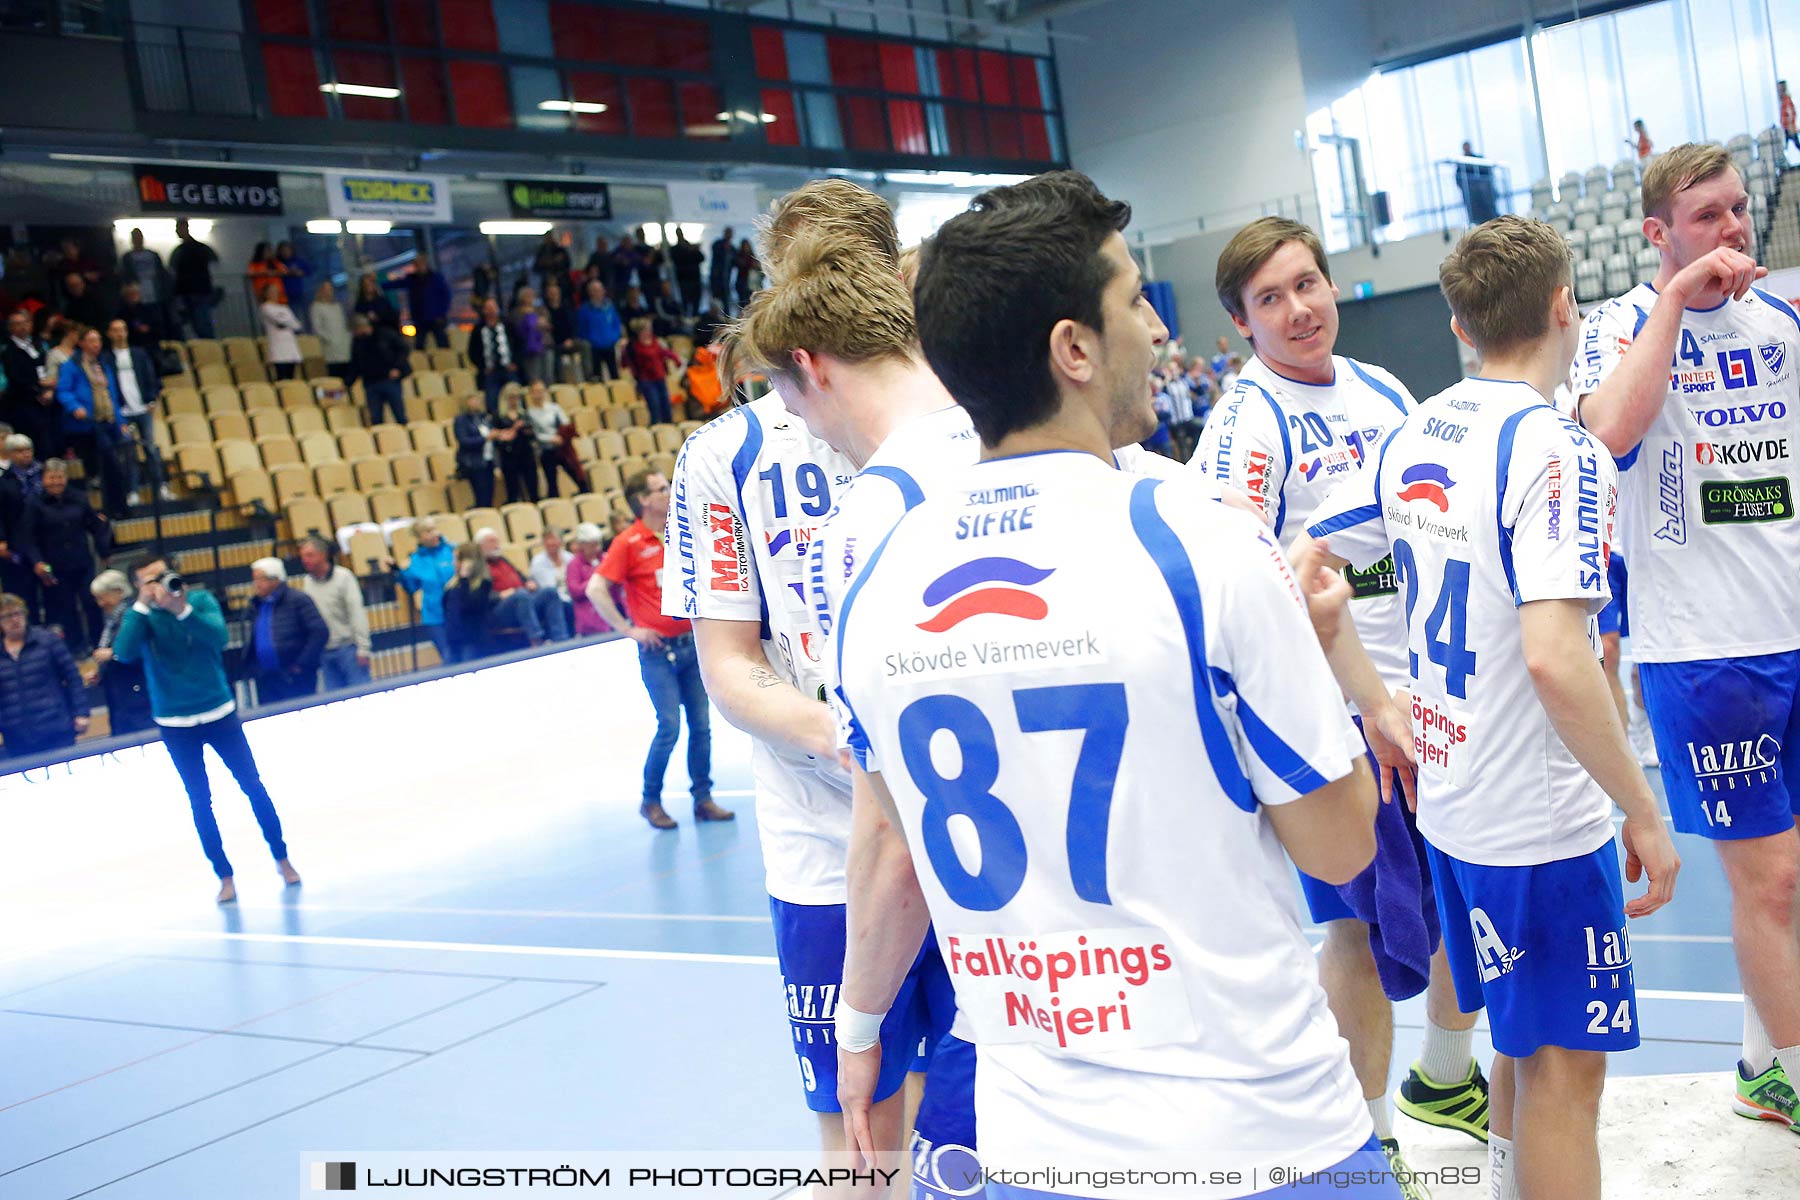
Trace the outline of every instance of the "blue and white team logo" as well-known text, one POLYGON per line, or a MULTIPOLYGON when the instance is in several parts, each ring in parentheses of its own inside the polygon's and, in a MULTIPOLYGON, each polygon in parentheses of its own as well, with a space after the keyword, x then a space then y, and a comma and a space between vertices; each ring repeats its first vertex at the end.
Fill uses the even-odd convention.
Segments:
POLYGON ((1509 948, 1505 940, 1500 936, 1488 915, 1482 908, 1476 907, 1469 911, 1471 929, 1483 982, 1491 982, 1510 972, 1526 951, 1519 948, 1509 948))
POLYGON ((1782 374, 1785 363, 1786 346, 1784 342, 1775 342, 1758 346, 1759 354, 1768 374, 1772 378, 1778 377, 1782 374))

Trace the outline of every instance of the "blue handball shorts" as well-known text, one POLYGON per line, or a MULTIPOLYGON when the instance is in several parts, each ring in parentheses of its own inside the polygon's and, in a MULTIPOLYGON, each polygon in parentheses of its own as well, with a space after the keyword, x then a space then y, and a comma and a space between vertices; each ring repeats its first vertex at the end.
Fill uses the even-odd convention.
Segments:
POLYGON ((1615 550, 1611 555, 1608 565, 1608 582, 1611 599, 1598 615, 1599 632, 1603 635, 1612 634, 1629 637, 1629 625, 1626 603, 1628 580, 1627 568, 1623 556, 1615 550))
POLYGON ((1429 847, 1446 949, 1460 1008, 1469 1013, 1486 1006, 1494 1048, 1512 1057, 1527 1057, 1544 1045, 1607 1052, 1629 1050, 1639 1045, 1637 1005, 1617 848, 1613 839, 1589 854, 1537 865, 1500 867, 1471 864, 1429 847))
POLYGON ((1656 745, 1673 824, 1678 831, 1721 841, 1776 835, 1793 828, 1800 808, 1800 674, 1800 650, 1752 657, 1669 663, 1639 663, 1639 678, 1656 745))
POLYGON ((909 1147, 912 1175, 912 1200, 963 1200, 985 1194, 977 1151, 974 1105, 976 1046, 947 1033, 936 1047, 909 1147))
MULTIPOLYGON (((778 962, 785 989, 789 1019, 807 1105, 813 1112, 838 1112, 835 1010, 842 979, 847 933, 845 905, 796 905, 770 898, 778 962)), ((954 1015, 953 993, 934 938, 930 933, 879 1031, 882 1059, 874 1100, 883 1101, 898 1091, 909 1071, 920 1069, 921 1043, 933 1048, 954 1015), (933 1034, 934 1010, 944 1029, 933 1034)))

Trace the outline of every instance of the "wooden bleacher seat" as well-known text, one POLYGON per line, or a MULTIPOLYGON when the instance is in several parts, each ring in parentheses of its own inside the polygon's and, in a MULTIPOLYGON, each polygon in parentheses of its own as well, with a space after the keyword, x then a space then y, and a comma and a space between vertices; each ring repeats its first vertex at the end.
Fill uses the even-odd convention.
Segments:
POLYGON ((410 434, 405 426, 389 422, 375 427, 368 432, 372 434, 376 452, 386 456, 410 452, 413 448, 410 434))
POLYGON ((408 452, 392 455, 388 460, 395 486, 405 488, 424 482, 428 479, 428 471, 424 458, 416 453, 408 452))
POLYGON ((360 458, 376 456, 377 452, 375 441, 369 431, 360 428, 342 430, 337 432, 337 442, 341 457, 346 461, 353 461, 360 458))
POLYGON ((344 492, 329 497, 326 502, 334 528, 341 528, 348 525, 371 522, 372 516, 367 499, 362 494, 355 492, 344 492))
POLYGON ((243 411, 241 396, 235 386, 214 384, 203 387, 202 393, 206 411, 210 415, 232 412, 239 413, 243 411))
POLYGON ((287 536, 294 539, 314 535, 330 538, 334 529, 327 507, 323 501, 314 496, 307 495, 284 501, 283 513, 287 526, 287 536))
POLYGON ((252 382, 240 385, 239 389, 243 407, 246 412, 281 408, 280 400, 274 388, 265 383, 252 382))
POLYGON ((417 516, 425 516, 446 511, 449 507, 446 488, 440 483, 418 483, 408 488, 408 497, 412 513, 417 516))
POLYGON ((360 430, 365 428, 365 411, 360 405, 342 404, 334 404, 323 409, 328 429, 334 432, 349 430, 360 430))
POLYGON ((388 459, 373 456, 353 459, 350 463, 357 489, 364 492, 368 492, 378 488, 390 488, 394 485, 388 459))
POLYGON ((320 497, 328 499, 338 495, 355 491, 354 475, 349 465, 339 462, 326 462, 316 465, 313 469, 314 479, 317 493, 320 497))
POLYGON ((327 427, 324 411, 314 406, 289 410, 287 414, 292 432, 297 438, 313 433, 327 433, 327 427))
POLYGON ((366 490, 365 494, 374 520, 379 523, 410 518, 413 514, 406 494, 397 488, 387 487, 366 490))
POLYGON ((407 427, 413 448, 421 452, 449 448, 449 440, 438 423, 427 420, 410 422, 407 427))
POLYGON ((298 439, 303 461, 315 467, 325 463, 342 461, 334 435, 320 431, 305 434, 298 439))
POLYGON ((542 515, 535 504, 519 502, 506 504, 500 511, 505 520, 505 532, 511 541, 523 543, 535 539, 541 539, 544 527, 542 515))
POLYGON ((265 469, 272 470, 279 466, 304 463, 297 444, 290 436, 281 435, 257 438, 256 443, 265 469))
POLYGON ((573 501, 567 498, 558 497, 541 500, 538 506, 544 527, 548 528, 552 527, 569 532, 579 521, 573 501))
POLYGON ((273 466, 268 469, 271 482, 277 500, 284 508, 296 498, 317 495, 312 469, 304 464, 293 463, 273 466))

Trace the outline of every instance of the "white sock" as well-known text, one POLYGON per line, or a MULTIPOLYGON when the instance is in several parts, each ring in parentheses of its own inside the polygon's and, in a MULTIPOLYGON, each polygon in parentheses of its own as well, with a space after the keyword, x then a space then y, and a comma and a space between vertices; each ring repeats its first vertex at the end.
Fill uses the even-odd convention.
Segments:
POLYGON ((1458 1031, 1441 1028, 1428 1017, 1418 1069, 1429 1081, 1441 1085, 1451 1085, 1468 1078, 1472 1061, 1471 1051, 1473 1028, 1458 1031))
POLYGON ((1390 1140, 1394 1138, 1392 1117, 1387 1096, 1383 1095, 1366 1101, 1372 1118, 1377 1139, 1390 1140))
POLYGON ((1779 1048, 1774 1053, 1775 1059, 1779 1062, 1790 1081, 1800 1078, 1800 1045, 1786 1048, 1779 1048))
POLYGON ((1513 1168, 1513 1143, 1490 1132, 1488 1144, 1488 1155, 1490 1186, 1490 1200, 1519 1200, 1517 1181, 1513 1168))
POLYGON ((1776 1060, 1777 1052, 1751 1003, 1746 999, 1743 1008, 1742 1060, 1751 1079, 1767 1071, 1776 1060))

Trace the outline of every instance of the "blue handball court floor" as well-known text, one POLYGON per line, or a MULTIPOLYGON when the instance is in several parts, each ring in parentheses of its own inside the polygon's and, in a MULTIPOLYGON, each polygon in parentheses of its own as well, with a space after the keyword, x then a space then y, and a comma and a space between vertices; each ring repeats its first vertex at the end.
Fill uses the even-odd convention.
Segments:
MULTIPOLYGON (((653 723, 628 644, 606 643, 251 723, 249 729, 304 886, 284 890, 239 792, 216 771, 215 801, 241 900, 221 909, 178 782, 160 745, 0 779, 0 1199, 294 1197, 306 1154, 330 1150, 750 1152, 814 1147, 817 1123, 804 1106, 763 892, 747 739, 714 716, 715 797, 740 813, 737 822, 696 826, 686 812, 685 740, 670 766, 667 798, 680 830, 656 834, 636 814, 642 753, 653 723)), ((1682 837, 1685 865, 1676 904, 1633 928, 1644 1047, 1613 1059, 1609 1101, 1676 1111, 1680 1140, 1723 1147, 1722 1158, 1800 1164, 1800 1140, 1726 1112, 1741 1016, 1724 884, 1710 847, 1682 837)), ((1616 1195, 1707 1195, 1725 1177, 1657 1134, 1619 1150, 1627 1161, 1648 1145, 1671 1164, 1657 1183, 1616 1195)), ((1399 1006, 1395 1071, 1400 1076, 1417 1051, 1422 1003, 1399 1006)), ((1427 1160, 1435 1147, 1479 1164, 1478 1146, 1403 1122, 1427 1160)), ((1436 1196, 1486 1195, 1448 1186, 1436 1196)))

